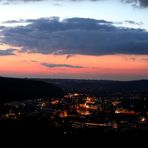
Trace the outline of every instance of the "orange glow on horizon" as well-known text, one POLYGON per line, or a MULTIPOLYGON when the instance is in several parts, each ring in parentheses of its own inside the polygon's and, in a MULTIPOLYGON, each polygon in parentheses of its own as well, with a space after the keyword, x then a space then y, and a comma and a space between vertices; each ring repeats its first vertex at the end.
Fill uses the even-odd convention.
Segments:
POLYGON ((115 55, 95 56, 75 55, 69 58, 66 58, 66 55, 45 55, 37 53, 17 53, 16 55, 6 56, 0 56, 0 75, 16 75, 21 77, 21 75, 43 77, 41 76, 50 77, 50 76, 63 77, 72 76, 72 78, 88 78, 92 79, 101 78, 113 78, 117 77, 118 78, 122 77, 127 76, 131 77, 135 75, 137 77, 141 76, 142 77, 146 77, 148 73, 148 56, 144 55, 115 55), (42 63, 57 64, 64 64, 76 66, 82 66, 83 68, 60 67, 53 67, 51 68, 43 66, 42 63))

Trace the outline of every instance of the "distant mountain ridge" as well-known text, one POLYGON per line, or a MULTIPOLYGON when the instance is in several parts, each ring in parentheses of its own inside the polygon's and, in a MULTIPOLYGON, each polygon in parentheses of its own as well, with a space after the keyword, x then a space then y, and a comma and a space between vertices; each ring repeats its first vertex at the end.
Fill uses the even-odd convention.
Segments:
POLYGON ((125 95, 134 94, 141 94, 148 95, 148 80, 141 80, 127 81, 123 81, 105 80, 83 80, 65 79, 42 79, 43 81, 55 84, 63 88, 67 92, 79 92, 86 93, 86 92, 91 94, 102 95, 106 95, 106 94, 110 95, 121 94, 125 95))
POLYGON ((19 100, 26 99, 33 99, 41 97, 60 97, 64 94, 62 89, 59 87, 53 84, 51 84, 37 80, 26 79, 16 78, 10 78, 0 77, 0 103, 6 102, 9 101, 19 100))
POLYGON ((29 99, 33 99, 41 97, 47 98, 45 97, 60 97, 64 95, 64 93, 75 92, 85 93, 100 96, 119 96, 135 94, 146 96, 148 97, 148 80, 144 80, 126 81, 122 81, 102 80, 85 80, 65 79, 40 79, 16 78, 12 78, 0 77, 0 103, 18 100, 29 99))

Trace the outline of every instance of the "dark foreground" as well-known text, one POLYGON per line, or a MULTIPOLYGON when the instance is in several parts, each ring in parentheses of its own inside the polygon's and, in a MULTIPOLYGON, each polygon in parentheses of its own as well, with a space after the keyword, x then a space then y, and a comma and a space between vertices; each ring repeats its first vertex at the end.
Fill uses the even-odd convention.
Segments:
POLYGON ((108 147, 117 146, 139 146, 137 147, 146 146, 146 148, 148 144, 147 141, 148 135, 148 131, 142 129, 130 130, 126 130, 126 132, 121 131, 117 130, 109 130, 105 132, 104 128, 102 127, 98 128, 84 129, 72 129, 56 128, 52 128, 47 121, 8 121, 2 121, 4 122, 0 122, 0 133, 1 141, 6 141, 5 145, 6 144, 15 145, 16 147, 37 146, 44 147, 51 146, 51 145, 63 147, 64 146, 84 146, 90 147, 95 146, 99 147, 104 146, 102 147, 110 146, 108 147))
POLYGON ((111 129, 105 127, 89 128, 81 128, 75 129, 63 127, 56 128, 52 127, 48 121, 28 121, 22 120, 20 121, 0 121, 0 126, 1 136, 3 135, 10 137, 10 138, 15 136, 30 137, 35 137, 54 136, 59 137, 57 136, 68 137, 76 136, 93 137, 113 137, 111 136, 118 137, 127 137, 134 138, 143 137, 148 138, 148 129, 146 128, 142 128, 130 129, 126 128, 122 129, 111 129))
MULTIPOLYGON (((139 147, 148 145, 147 139, 148 139, 148 87, 148 81, 132 82, 126 84, 118 82, 90 81, 89 83, 86 81, 75 81, 79 84, 73 85, 75 82, 66 83, 68 82, 66 80, 63 84, 67 85, 67 90, 65 86, 56 86, 58 83, 51 85, 47 83, 34 80, 2 79, 5 86, 5 91, 1 90, 0 97, 0 142, 4 142, 4 144, 10 144, 15 143, 19 148, 29 142, 33 143, 33 148, 39 142, 43 148, 46 143, 48 148, 52 143, 54 148, 57 145, 63 146, 60 144, 71 146, 79 147, 81 143, 82 147, 88 146, 92 148, 95 144, 98 147, 103 145, 103 147, 107 145, 110 147, 117 145, 119 147, 124 146, 128 147, 130 145, 139 147), (144 87, 146 91, 140 91, 144 87), (130 90, 127 86, 130 86, 130 90), (116 89, 117 86, 120 89, 116 89)), ((30 147, 30 144, 24 147, 30 147)), ((0 87, 3 88, 2 82, 0 87)))

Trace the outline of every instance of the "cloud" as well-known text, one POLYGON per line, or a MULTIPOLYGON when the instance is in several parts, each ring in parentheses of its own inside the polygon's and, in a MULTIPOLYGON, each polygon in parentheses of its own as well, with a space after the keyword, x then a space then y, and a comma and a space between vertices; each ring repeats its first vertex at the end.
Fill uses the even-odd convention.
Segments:
POLYGON ((44 1, 48 1, 46 0, 0 0, 0 2, 6 3, 13 2, 35 2, 44 1))
POLYGON ((125 20, 125 23, 128 23, 134 25, 143 25, 144 23, 140 21, 141 22, 137 22, 130 20, 125 20))
POLYGON ((144 58, 141 60, 146 61, 148 62, 148 58, 144 58))
MULTIPOLYGON (((27 2, 37 2, 46 1, 57 2, 61 1, 59 2, 69 2, 67 1, 76 2, 83 2, 88 1, 86 0, 0 0, 0 2, 4 3, 2 4, 8 4, 12 3, 16 2, 14 3, 27 2)), ((131 3, 135 6, 142 7, 148 7, 148 0, 119 0, 122 2, 127 3, 131 3)), ((89 1, 95 2, 100 1, 109 1, 111 0, 87 0, 89 1)))
POLYGON ((68 59, 74 56, 70 54, 68 55, 66 55, 66 59, 68 59))
POLYGON ((98 20, 86 18, 73 18, 65 19, 61 21, 56 16, 51 18, 47 18, 32 20, 31 24, 24 26, 19 26, 10 28, 6 28, 1 32, 3 36, 2 41, 3 43, 8 44, 13 46, 17 46, 21 47, 21 52, 35 53, 50 54, 58 54, 73 55, 77 54, 86 55, 98 55, 121 54, 148 54, 148 32, 144 30, 140 29, 126 28, 117 27, 113 26, 111 22, 108 22, 104 20, 98 20))
POLYGON ((28 21, 21 19, 19 20, 8 20, 1 23, 5 23, 8 24, 19 23, 26 23, 28 21))
POLYGON ((49 68, 52 68, 59 67, 57 68, 62 67, 71 68, 75 68, 79 69, 80 68, 85 68, 81 66, 77 66, 66 64, 56 64, 46 63, 42 63, 42 65, 49 68))
MULTIPOLYGON (((72 2, 79 1, 87 1, 85 0, 0 0, 0 2, 11 2, 15 1, 26 2, 31 2, 44 1, 74 1, 72 2)), ((99 0, 88 0, 91 1, 101 1, 99 0)))
POLYGON ((125 25, 123 24, 135 25, 140 26, 145 24, 141 21, 138 22, 130 20, 126 20, 124 21, 116 21, 112 22, 112 25, 125 25))
MULTIPOLYGON (((2 23, 8 24, 19 23, 33 23, 44 22, 48 20, 49 21, 54 21, 52 20, 57 21, 55 20, 59 21, 60 18, 58 17, 44 17, 46 18, 34 19, 25 19, 11 20, 3 21, 2 23)), ((3 27, 3 26, 2 25, 2 27, 3 27)))
POLYGON ((135 62, 139 61, 137 62, 148 62, 148 58, 146 57, 147 58, 143 58, 139 57, 141 58, 135 56, 133 57, 126 57, 125 60, 135 62))
POLYGON ((126 3, 133 3, 135 6, 140 7, 148 7, 148 0, 120 0, 126 3))
MULTIPOLYGON (((71 2, 69 1, 74 2, 82 2, 89 1, 93 2, 102 1, 111 1, 109 0, 0 0, 1 3, 6 4, 16 3, 25 2, 39 2, 43 1, 58 2, 71 2)), ((148 7, 148 1, 146 0, 119 0, 122 2, 126 3, 130 3, 137 7, 142 7, 143 8, 148 7)), ((60 5, 56 3, 54 3, 57 5, 60 5)))
POLYGON ((6 28, 5 26, 0 26, 0 30, 2 30, 6 28))
POLYGON ((36 63, 39 61, 33 60, 31 60, 31 62, 36 63))
POLYGON ((16 51, 16 49, 7 49, 5 50, 0 50, 0 56, 6 56, 11 55, 15 55, 14 51, 16 51))
MULTIPOLYGON (((63 1, 63 2, 66 1, 66 2, 70 1, 74 2, 83 1, 85 2, 86 0, 0 0, 0 2, 4 3, 2 4, 8 4, 12 3, 16 2, 14 3, 19 2, 17 3, 24 2, 35 2, 48 1, 55 2, 58 1, 56 2, 60 1, 62 2, 63 1)), ((100 0, 87 0, 89 1, 95 2, 96 1, 102 1, 100 0)))
MULTIPOLYGON (((8 20, 1 23, 10 24, 11 24, 15 23, 13 24, 18 23, 25 23, 30 24, 28 23, 33 23, 41 21, 47 21, 47 19, 50 21, 56 21, 54 20, 58 21, 61 19, 58 17, 51 17, 47 18, 43 18, 35 20, 36 19, 26 19, 12 20, 8 20)), ((118 25, 126 23, 128 24, 135 25, 142 25, 145 24, 141 21, 138 22, 130 20, 126 20, 122 22, 121 21, 119 22, 116 21, 112 22, 103 20, 99 20, 99 24, 103 24, 101 25, 108 24, 112 25, 117 24, 118 25)), ((4 27, 3 25, 2 27, 4 27)))

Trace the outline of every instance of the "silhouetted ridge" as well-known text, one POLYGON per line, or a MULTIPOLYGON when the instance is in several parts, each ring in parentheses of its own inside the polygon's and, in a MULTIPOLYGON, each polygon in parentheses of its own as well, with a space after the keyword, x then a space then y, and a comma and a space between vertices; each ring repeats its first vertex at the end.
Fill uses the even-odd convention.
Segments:
POLYGON ((25 79, 10 78, 6 78, 0 77, 0 102, 4 102, 16 100, 29 99, 33 99, 41 97, 60 97, 64 94, 63 93, 62 89, 53 84, 48 83, 35 80, 25 79))
POLYGON ((63 88, 66 92, 77 92, 90 94, 97 95, 105 95, 103 96, 110 95, 120 95, 121 93, 122 97, 124 95, 139 94, 148 95, 148 80, 144 80, 128 81, 120 81, 102 80, 83 80, 65 79, 43 79, 41 80, 47 82, 52 83, 58 85, 58 86, 63 88))

